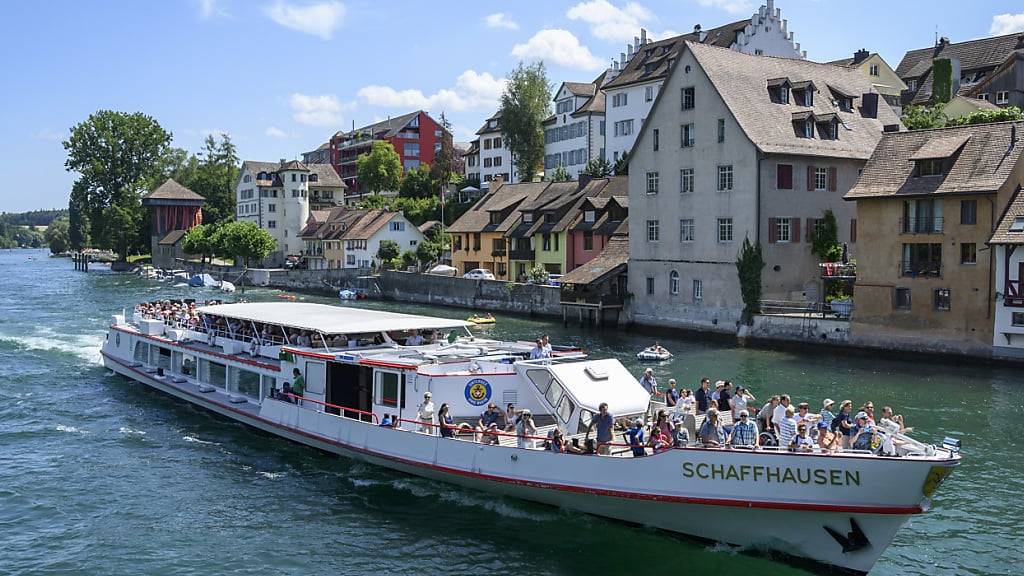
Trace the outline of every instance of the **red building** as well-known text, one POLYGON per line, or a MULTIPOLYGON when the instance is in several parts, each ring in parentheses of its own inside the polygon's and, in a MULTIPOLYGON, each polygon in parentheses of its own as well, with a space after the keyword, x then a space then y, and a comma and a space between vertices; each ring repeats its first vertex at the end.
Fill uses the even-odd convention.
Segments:
POLYGON ((361 194, 367 192, 358 185, 356 173, 356 160, 359 155, 370 152, 373 142, 379 140, 391 143, 401 158, 405 172, 422 164, 431 164, 446 138, 451 144, 451 134, 425 112, 420 110, 346 132, 340 130, 330 139, 330 161, 348 188, 347 194, 361 194))
POLYGON ((159 268, 174 268, 177 260, 183 256, 181 249, 181 240, 188 231, 202 222, 202 208, 204 198, 173 180, 169 179, 159 187, 142 198, 142 205, 147 207, 152 211, 151 244, 152 264, 159 268))

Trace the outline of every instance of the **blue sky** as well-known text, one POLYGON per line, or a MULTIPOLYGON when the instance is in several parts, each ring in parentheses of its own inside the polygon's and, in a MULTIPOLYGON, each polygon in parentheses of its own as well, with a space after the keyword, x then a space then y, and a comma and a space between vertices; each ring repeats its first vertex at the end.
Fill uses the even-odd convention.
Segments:
MULTIPOLYGON (((43 3, 15 2, 4 4, 6 26, 0 44, 7 83, 0 112, 0 154, 8 175, 30 174, 26 188, 8 186, 0 196, 0 212, 65 206, 74 175, 64 171, 65 154, 60 142, 71 126, 101 108, 149 113, 174 134, 174 145, 196 151, 207 133, 231 133, 243 159, 293 158, 327 140, 333 132, 423 107, 437 117, 445 110, 459 140, 466 140, 496 107, 504 75, 520 61, 544 57, 551 81, 591 81, 642 25, 656 37, 689 31, 699 22, 705 29, 750 16, 762 2, 739 0, 623 0, 429 2, 341 0, 166 0, 155 2, 57 0, 43 3)), ((879 52, 894 68, 906 50, 932 45, 936 32, 957 41, 1024 29, 1024 4, 988 0, 919 2, 810 0, 776 0, 809 59, 824 61, 849 56, 860 47, 879 52)))

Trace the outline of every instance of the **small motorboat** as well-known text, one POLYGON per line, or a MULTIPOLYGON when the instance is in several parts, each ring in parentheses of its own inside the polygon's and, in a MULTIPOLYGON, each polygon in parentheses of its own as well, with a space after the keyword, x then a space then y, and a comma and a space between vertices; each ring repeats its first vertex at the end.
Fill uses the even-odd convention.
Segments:
POLYGON ((188 284, 193 287, 208 287, 215 286, 219 283, 210 274, 198 274, 193 276, 189 279, 188 284))
POLYGON ((343 289, 338 291, 338 296, 340 300, 347 301, 354 300, 358 299, 358 293, 353 290, 343 289))
POLYGON ((636 354, 637 359, 641 361, 664 361, 670 359, 673 355, 668 351, 661 347, 655 347, 651 346, 641 351, 636 354))
POLYGON ((227 293, 231 293, 235 292, 236 288, 234 284, 226 280, 222 280, 219 284, 218 288, 222 291, 227 293))
POLYGON ((475 314, 466 319, 470 322, 478 325, 491 324, 496 324, 496 319, 492 316, 479 316, 475 314))

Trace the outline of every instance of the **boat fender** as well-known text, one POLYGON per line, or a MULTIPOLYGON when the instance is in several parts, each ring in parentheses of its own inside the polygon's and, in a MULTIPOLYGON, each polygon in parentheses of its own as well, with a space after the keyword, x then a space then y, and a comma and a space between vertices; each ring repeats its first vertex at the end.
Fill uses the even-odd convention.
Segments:
POLYGON ((201 393, 210 393, 215 391, 217 389, 212 386, 204 384, 200 385, 199 384, 198 391, 201 393))

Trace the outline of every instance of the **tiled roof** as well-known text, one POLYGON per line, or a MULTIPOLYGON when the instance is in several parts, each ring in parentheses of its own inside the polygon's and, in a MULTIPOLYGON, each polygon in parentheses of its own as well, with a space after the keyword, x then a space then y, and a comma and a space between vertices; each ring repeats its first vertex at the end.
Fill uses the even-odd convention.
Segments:
POLYGON ((522 214, 513 209, 521 203, 530 199, 544 190, 551 183, 547 182, 538 182, 534 183, 502 184, 482 197, 465 213, 447 228, 449 232, 460 233, 471 233, 482 232, 489 227, 488 231, 505 232, 517 222, 522 214), (493 227, 490 223, 491 211, 504 211, 512 208, 510 213, 502 223, 493 227))
POLYGON ((164 236, 163 238, 158 241, 158 245, 176 245, 187 234, 188 230, 173 230, 164 236))
POLYGON ((324 187, 347 188, 335 169, 329 164, 311 164, 306 166, 310 173, 317 175, 317 181, 308 183, 310 187, 324 187))
POLYGON ((950 157, 962 147, 971 137, 970 133, 953 135, 947 137, 937 137, 929 139, 910 156, 909 160, 913 161, 929 159, 944 159, 950 157))
POLYGON ((396 212, 391 212, 381 209, 372 209, 367 211, 361 217, 349 226, 342 238, 346 240, 368 240, 384 226, 400 213, 396 212))
MULTIPOLYGON (((750 55, 727 49, 687 42, 687 46, 712 82, 745 133, 762 152, 788 154, 866 159, 870 157, 885 125, 899 125, 900 121, 891 108, 879 97, 876 119, 865 117, 856 106, 852 112, 843 112, 819 92, 812 107, 799 106, 792 100, 786 104, 775 104, 769 99, 768 80, 776 78, 789 78, 791 82, 811 81, 818 86, 833 86, 847 93, 859 95, 875 91, 870 81, 857 70, 798 59, 750 55), (793 112, 812 111, 816 117, 835 113, 842 123, 838 127, 838 139, 799 138, 793 128, 793 112)), ((640 129, 646 131, 649 121, 640 129)))
MULTIPOLYGON (((989 240, 989 244, 1006 244, 1019 245, 1024 244, 1024 230, 1018 231, 1011 231, 1010 229, 1017 219, 1024 219, 1024 192, 1018 187, 1006 208, 992 236, 989 240)), ((1013 228, 1021 228, 1019 224, 1013 228)))
POLYGON ((1024 122, 1002 122, 931 130, 920 130, 884 134, 875 151, 854 187, 846 194, 845 199, 932 195, 936 194, 987 193, 997 191, 1010 176, 1024 149, 1024 122), (934 140, 942 140, 944 145, 969 136, 956 155, 946 162, 952 162, 944 176, 914 177, 915 163, 910 159, 934 140), (1017 143, 1011 145, 1012 126, 1016 126, 1017 143))
POLYGON ((393 137, 400 131, 411 121, 423 111, 418 110, 368 125, 348 132, 340 131, 335 134, 333 138, 341 138, 352 137, 358 134, 366 132, 378 137, 385 138, 393 137))
POLYGON ((984 93, 988 90, 990 83, 999 78, 1006 72, 1016 65, 1024 65, 1024 48, 1013 50, 1002 64, 990 73, 980 82, 971 86, 964 94, 969 97, 973 97, 979 94, 984 93))
POLYGON ((143 197, 143 201, 150 200, 169 200, 192 201, 204 201, 203 197, 180 184, 170 178, 150 193, 143 197))
POLYGON ((591 96, 596 93, 597 86, 593 83, 569 82, 563 82, 563 86, 567 88, 572 94, 579 96, 591 96))
POLYGON ((501 112, 499 108, 492 116, 485 120, 482 126, 475 134, 480 135, 487 133, 500 132, 500 124, 501 112), (498 120, 496 127, 492 129, 487 126, 491 120, 498 120))
POLYGON ((609 239, 608 243, 598 256, 564 275, 559 281, 562 285, 569 284, 579 284, 583 285, 601 281, 608 276, 625 269, 629 258, 629 244, 628 237, 622 236, 615 236, 609 239))
POLYGON ((602 90, 597 90, 595 94, 588 99, 581 107, 571 114, 574 118, 588 113, 597 114, 604 114, 606 109, 606 101, 605 92, 602 90))
POLYGON ((271 180, 256 181, 258 186, 275 187, 281 187, 282 183, 277 173, 290 165, 297 164, 303 168, 288 168, 286 169, 303 170, 317 175, 317 181, 308 183, 310 187, 348 188, 330 164, 305 164, 295 161, 287 162, 283 165, 279 162, 269 162, 245 160, 243 164, 243 168, 238 175, 240 180, 246 167, 255 178, 259 173, 264 172, 271 175, 271 180))
POLYGON ((307 166, 301 162, 297 160, 293 160, 283 164, 279 167, 278 171, 292 170, 299 171, 308 171, 307 166))
POLYGON ((441 227, 441 222, 437 220, 428 220, 422 224, 417 227, 421 233, 425 234, 436 227, 441 227))
MULTIPOLYGON (((653 81, 662 79, 669 73, 669 60, 676 59, 684 41, 698 42, 698 33, 692 32, 686 34, 648 43, 640 47, 623 67, 622 71, 603 88, 608 89, 625 86, 636 83, 653 81)), ((729 48, 735 41, 737 32, 743 31, 750 22, 749 18, 708 30, 704 42, 705 44, 729 48)))
POLYGON ((934 58, 955 58, 960 60, 961 70, 965 71, 980 68, 995 67, 1002 63, 1010 52, 1017 47, 1020 32, 1011 34, 947 44, 940 48, 936 46, 913 50, 907 52, 896 69, 897 75, 904 79, 920 77, 930 70, 934 58))

